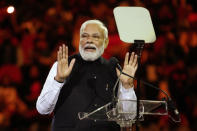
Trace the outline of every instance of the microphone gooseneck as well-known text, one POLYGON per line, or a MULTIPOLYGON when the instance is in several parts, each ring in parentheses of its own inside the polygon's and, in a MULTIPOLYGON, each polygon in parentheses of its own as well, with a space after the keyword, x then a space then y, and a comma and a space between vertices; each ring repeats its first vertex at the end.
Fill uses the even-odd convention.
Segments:
MULTIPOLYGON (((116 89, 118 84, 120 80, 120 76, 122 73, 122 71, 121 66, 117 68, 120 70, 120 75, 118 75, 118 77, 113 87, 112 101, 116 101, 116 89)), ((113 66, 114 64, 116 68, 118 64, 119 66, 118 61, 115 57, 112 57, 110 60, 110 62, 111 62, 113 66)))

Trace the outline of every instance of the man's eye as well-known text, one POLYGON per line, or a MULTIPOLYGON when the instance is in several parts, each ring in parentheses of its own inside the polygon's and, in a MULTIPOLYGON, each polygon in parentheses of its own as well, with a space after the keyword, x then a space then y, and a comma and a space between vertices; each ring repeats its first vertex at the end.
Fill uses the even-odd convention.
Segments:
POLYGON ((88 36, 89 35, 83 34, 82 33, 82 38, 87 38, 88 36))
POLYGON ((101 37, 97 35, 93 35, 93 38, 98 39, 101 37))

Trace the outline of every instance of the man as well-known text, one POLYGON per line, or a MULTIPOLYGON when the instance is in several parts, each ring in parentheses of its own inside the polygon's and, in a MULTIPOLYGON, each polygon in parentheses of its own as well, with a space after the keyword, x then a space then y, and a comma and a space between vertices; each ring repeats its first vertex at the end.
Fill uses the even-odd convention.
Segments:
MULTIPOLYGON (((68 48, 64 45, 60 46, 57 55, 57 62, 54 63, 50 71, 40 95, 38 98, 36 106, 39 113, 42 114, 50 114, 52 111, 54 114, 52 124, 52 131, 114 131, 119 130, 119 126, 113 122, 96 122, 88 120, 79 120, 78 116, 78 112, 89 112, 94 110, 106 104, 112 100, 113 87, 117 79, 117 76, 121 73, 116 69, 116 65, 110 60, 108 61, 101 57, 104 51, 108 44, 108 32, 106 27, 98 20, 88 20, 81 25, 80 33, 79 54, 68 57, 68 48)), ((121 74, 120 77, 119 90, 118 97, 121 99, 137 99, 133 87, 133 79, 121 74)), ((126 53, 123 71, 133 77, 137 69, 137 56, 133 52, 129 58, 129 53, 126 53)))

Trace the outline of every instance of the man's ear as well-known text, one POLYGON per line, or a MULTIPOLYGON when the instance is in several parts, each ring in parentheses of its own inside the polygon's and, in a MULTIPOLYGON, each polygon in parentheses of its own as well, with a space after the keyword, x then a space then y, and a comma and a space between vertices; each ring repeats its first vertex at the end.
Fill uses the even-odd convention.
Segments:
POLYGON ((108 37, 107 39, 105 39, 104 45, 105 43, 104 48, 106 49, 108 45, 109 41, 108 37))

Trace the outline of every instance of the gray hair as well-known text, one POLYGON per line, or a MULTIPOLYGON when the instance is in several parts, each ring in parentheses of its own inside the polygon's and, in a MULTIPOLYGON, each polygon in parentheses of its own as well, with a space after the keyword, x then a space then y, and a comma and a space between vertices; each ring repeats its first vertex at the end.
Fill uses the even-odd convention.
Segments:
POLYGON ((95 24, 99 25, 99 26, 103 31, 104 35, 104 39, 108 39, 108 31, 106 27, 101 21, 97 20, 89 20, 85 21, 81 26, 80 31, 80 37, 81 35, 83 32, 83 31, 87 24, 95 24))

